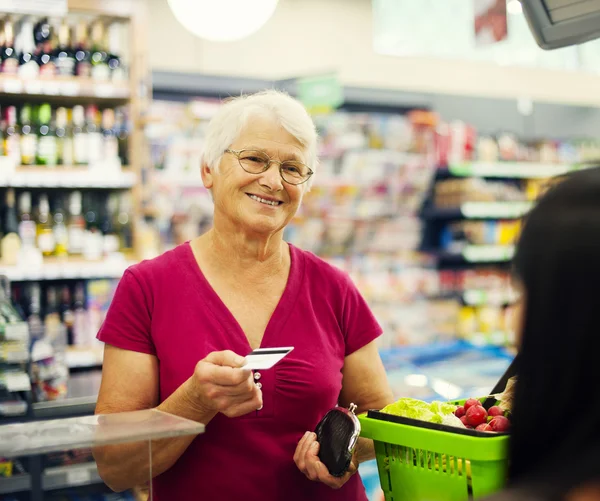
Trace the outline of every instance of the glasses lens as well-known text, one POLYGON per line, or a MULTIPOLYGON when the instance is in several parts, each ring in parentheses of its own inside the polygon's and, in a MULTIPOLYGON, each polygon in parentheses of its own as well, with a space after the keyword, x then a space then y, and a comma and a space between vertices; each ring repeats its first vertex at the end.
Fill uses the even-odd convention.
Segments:
POLYGON ((260 151, 250 150, 245 150, 240 153, 239 157, 239 161, 243 169, 250 173, 260 173, 264 171, 269 161, 269 157, 264 153, 260 151))
POLYGON ((310 171, 307 166, 299 162, 284 162, 281 167, 281 171, 283 179, 287 182, 291 184, 299 184, 307 180, 309 176, 310 171))

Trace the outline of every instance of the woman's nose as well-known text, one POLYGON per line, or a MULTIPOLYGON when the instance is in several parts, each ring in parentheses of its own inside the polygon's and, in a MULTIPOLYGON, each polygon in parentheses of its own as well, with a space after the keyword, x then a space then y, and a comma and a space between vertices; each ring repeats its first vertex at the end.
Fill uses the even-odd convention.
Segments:
POLYGON ((283 188, 282 179, 280 173, 280 163, 273 161, 270 164, 268 169, 262 173, 260 178, 259 183, 268 188, 274 191, 280 190, 283 188))

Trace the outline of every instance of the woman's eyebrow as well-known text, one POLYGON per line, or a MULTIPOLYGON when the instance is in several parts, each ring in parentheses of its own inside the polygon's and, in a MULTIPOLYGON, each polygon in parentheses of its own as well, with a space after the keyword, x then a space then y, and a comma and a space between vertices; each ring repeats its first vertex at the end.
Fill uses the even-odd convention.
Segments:
POLYGON ((305 161, 300 157, 300 155, 294 152, 286 153, 279 155, 279 151, 267 148, 255 146, 256 145, 251 145, 243 148, 245 150, 252 150, 259 151, 268 155, 269 157, 274 158, 277 156, 280 156, 280 160, 284 161, 291 160, 301 162, 305 161))

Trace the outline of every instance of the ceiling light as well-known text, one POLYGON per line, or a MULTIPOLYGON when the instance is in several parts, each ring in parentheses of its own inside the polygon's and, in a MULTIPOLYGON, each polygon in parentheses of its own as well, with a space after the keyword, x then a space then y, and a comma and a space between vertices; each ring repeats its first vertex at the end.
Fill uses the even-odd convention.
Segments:
POLYGON ((518 0, 510 0, 507 5, 507 10, 510 14, 517 15, 522 14, 523 11, 522 8, 521 2, 518 0))
POLYGON ((168 0, 169 5, 175 17, 185 28, 198 37, 212 41, 233 41, 242 39, 258 31, 269 19, 275 10, 278 0, 168 0))

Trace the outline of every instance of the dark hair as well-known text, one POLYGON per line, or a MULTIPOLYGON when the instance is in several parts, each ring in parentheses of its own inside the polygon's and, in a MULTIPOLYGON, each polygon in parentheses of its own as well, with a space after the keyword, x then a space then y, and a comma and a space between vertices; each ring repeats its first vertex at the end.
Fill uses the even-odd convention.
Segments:
POLYGON ((600 292, 596 287, 600 286, 600 167, 569 174, 542 197, 526 218, 514 260, 515 273, 523 286, 525 295, 522 339, 518 359, 518 379, 513 409, 513 423, 510 450, 509 476, 512 483, 533 477, 545 477, 558 487, 575 485, 594 472, 600 479, 600 461, 589 461, 590 450, 597 450, 600 458, 600 292), (553 475, 559 470, 559 478, 553 475))

